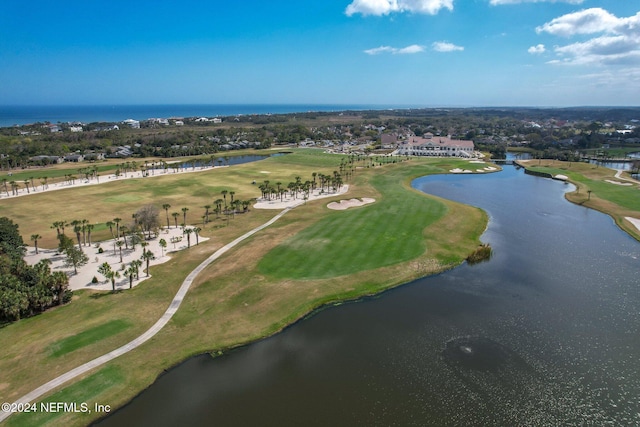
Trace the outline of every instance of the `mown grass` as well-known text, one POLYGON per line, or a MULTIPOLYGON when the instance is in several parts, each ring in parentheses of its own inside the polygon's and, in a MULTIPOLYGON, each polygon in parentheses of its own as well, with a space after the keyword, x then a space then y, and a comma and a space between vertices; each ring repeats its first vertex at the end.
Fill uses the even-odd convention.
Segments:
POLYGON ((620 185, 611 183, 606 181, 626 182, 615 178, 616 171, 602 166, 585 163, 552 161, 553 160, 531 161, 520 162, 533 171, 548 173, 552 175, 562 174, 568 177, 570 182, 576 185, 576 190, 566 194, 566 198, 574 203, 598 210, 611 216, 619 226, 633 237, 640 240, 640 232, 623 218, 628 217, 640 218, 640 182, 632 185, 620 185))
MULTIPOLYGON (((47 404, 60 402, 70 404, 75 404, 78 411, 84 410, 83 402, 89 412, 84 415, 91 415, 95 410, 95 404, 109 405, 100 400, 100 396, 103 390, 107 390, 114 385, 124 380, 123 372, 116 366, 112 365, 103 368, 72 385, 65 388, 35 403, 36 412, 14 414, 5 425, 13 427, 25 427, 42 426, 54 422, 64 426, 71 418, 83 415, 70 412, 42 409, 41 402, 47 408, 47 404)), ((98 416, 107 414, 96 414, 98 416)), ((56 408, 54 405, 49 408, 56 408)))
POLYGON ((383 197, 372 205, 350 210, 329 213, 320 221, 288 239, 265 256, 260 262, 258 268, 261 273, 271 275, 276 278, 309 279, 333 277, 386 266, 416 258, 425 251, 426 243, 422 233, 427 226, 443 216, 446 210, 445 206, 437 200, 428 198, 404 188, 397 174, 382 174, 372 178, 371 184, 383 197))
MULTIPOLYGON (((206 169, 192 173, 163 173, 153 177, 120 179, 98 185, 65 189, 0 200, 0 216, 6 216, 18 223, 25 242, 29 243, 31 234, 40 234, 39 246, 43 248, 57 248, 56 230, 50 228, 53 221, 67 221, 87 219, 94 225, 104 224, 116 217, 122 218, 125 226, 132 222, 131 215, 146 204, 154 204, 160 209, 165 202, 171 205, 169 213, 176 212, 180 214, 179 223, 183 222, 181 208, 188 207, 187 224, 201 224, 205 205, 214 205, 215 199, 222 198, 221 190, 235 191, 237 199, 245 200, 260 196, 260 191, 253 181, 260 183, 265 180, 280 181, 286 184, 297 176, 310 179, 313 171, 329 174, 339 166, 341 157, 324 154, 319 150, 303 150, 310 157, 317 160, 318 165, 295 165, 286 159, 289 155, 270 158, 258 162, 236 165, 231 168, 206 169)), ((94 229, 93 240, 112 238, 107 228, 99 227, 102 231, 94 229)), ((298 157, 306 158, 304 153, 298 157)), ((161 220, 165 217, 161 211, 161 220)))
POLYGON ((98 325, 92 328, 85 330, 80 333, 73 335, 51 344, 47 350, 52 358, 56 358, 74 351, 78 349, 94 343, 103 339, 117 334, 127 329, 133 325, 125 319, 115 319, 104 324, 98 325))
MULTIPOLYGON (((465 163, 446 159, 415 159, 401 163, 357 170, 348 195, 310 202, 291 211, 277 222, 239 245, 206 269, 197 279, 172 321, 152 339, 139 348, 116 359, 100 370, 113 369, 118 375, 108 375, 98 382, 76 382, 53 394, 52 399, 77 399, 59 395, 70 388, 79 401, 90 401, 94 395, 98 403, 120 406, 154 381, 159 373, 190 356, 208 351, 223 351, 273 334, 322 305, 373 294, 422 276, 450 268, 463 260, 479 243, 479 238, 487 223, 487 216, 479 209, 428 196, 409 188, 410 178, 430 173, 440 173, 465 163), (394 215, 409 215, 411 223, 423 214, 419 207, 435 207, 430 222, 416 223, 408 230, 397 229, 398 236, 408 231, 406 239, 422 240, 420 251, 404 254, 404 262, 398 255, 394 264, 361 269, 346 275, 297 279, 263 274, 258 267, 260 260, 284 242, 332 217, 330 225, 339 226, 341 221, 352 222, 353 227, 344 229, 343 238, 354 238, 353 249, 357 248, 358 228, 350 217, 365 214, 379 222, 378 216, 392 223, 394 215), (328 202, 346 197, 374 197, 380 202, 351 211, 334 212, 325 207, 328 202)), ((64 372, 130 341, 151 326, 165 310, 186 275, 214 251, 240 235, 273 217, 277 212, 254 210, 227 223, 217 220, 206 226, 202 234, 213 238, 184 252, 175 253, 168 263, 152 267, 152 278, 133 289, 116 294, 84 291, 77 292, 72 303, 0 329, 0 373, 0 400, 12 401, 64 372), (121 319, 132 324, 129 328, 86 345, 57 358, 50 358, 50 347, 71 336, 96 329, 114 319, 121 319)), ((286 182, 296 176, 308 177, 312 172, 330 173, 339 163, 342 157, 305 151, 296 155, 315 157, 324 169, 310 162, 304 166, 280 162, 287 156, 230 168, 220 168, 221 174, 202 173, 202 179, 218 187, 235 184, 238 192, 256 191, 250 180, 256 176, 286 182)), ((85 205, 83 196, 70 194, 67 199, 81 213, 83 208, 110 218, 121 212, 96 199, 97 206, 85 205)), ((53 420, 52 425, 86 425, 100 414, 66 414, 53 420)), ((187 194, 168 194, 161 197, 177 207, 193 199, 187 194)), ((150 180, 144 182, 146 191, 135 185, 130 190, 152 200, 150 180)), ((335 262, 339 254, 328 251, 323 256, 335 262)), ((292 265, 286 257, 279 257, 272 262, 292 265)), ((160 186, 174 181, 155 177, 160 186)), ((385 244, 381 241, 376 250, 384 251, 385 244)), ((372 228, 371 232, 380 233, 382 228, 372 228)), ((31 420, 27 415, 18 420, 31 420)), ((175 192, 184 188, 177 184, 175 192)))

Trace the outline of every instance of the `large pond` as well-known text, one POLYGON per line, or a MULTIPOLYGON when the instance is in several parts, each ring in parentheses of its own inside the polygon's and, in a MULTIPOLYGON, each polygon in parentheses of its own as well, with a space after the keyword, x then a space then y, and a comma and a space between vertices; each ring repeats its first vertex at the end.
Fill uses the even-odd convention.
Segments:
POLYGON ((270 425, 279 426, 378 425, 382 426, 507 425, 637 425, 640 421, 640 244, 618 229, 608 216, 568 203, 562 195, 572 187, 561 182, 530 176, 508 165, 503 172, 481 176, 458 175, 432 176, 414 180, 415 189, 482 207, 490 214, 490 224, 482 239, 495 248, 492 260, 472 266, 467 265, 393 289, 375 298, 322 310, 275 336, 213 359, 207 355, 192 358, 165 374, 129 404, 102 421, 99 425, 210 426, 270 425))

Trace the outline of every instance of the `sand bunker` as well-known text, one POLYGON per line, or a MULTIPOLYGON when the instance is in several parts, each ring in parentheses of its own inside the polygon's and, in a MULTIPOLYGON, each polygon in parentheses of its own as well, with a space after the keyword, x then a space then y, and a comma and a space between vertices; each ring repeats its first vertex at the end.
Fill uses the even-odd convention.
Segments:
POLYGON ((472 173, 472 171, 467 169, 463 170, 459 168, 455 168, 450 170, 451 173, 472 173))
POLYGON ((352 207, 357 207, 369 204, 375 202, 375 199, 371 198, 363 198, 361 199, 354 198, 346 200, 341 200, 338 202, 332 202, 327 205, 328 209, 339 210, 345 210, 352 207))
POLYGON ((625 186, 629 186, 633 185, 632 183, 624 182, 615 181, 611 180, 604 180, 607 182, 613 184, 625 186))
POLYGON ((636 227, 636 228, 640 233, 640 219, 638 219, 631 217, 625 217, 626 221, 627 220, 636 227))

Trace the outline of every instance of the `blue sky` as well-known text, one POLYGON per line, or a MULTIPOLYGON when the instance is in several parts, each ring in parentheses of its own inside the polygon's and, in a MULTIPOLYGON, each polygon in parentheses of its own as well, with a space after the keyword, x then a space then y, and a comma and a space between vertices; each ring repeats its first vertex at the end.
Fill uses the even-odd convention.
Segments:
POLYGON ((227 103, 372 104, 406 106, 539 106, 640 105, 640 0, 347 0, 143 1, 14 1, 4 0, 0 20, 0 105, 114 104, 204 104, 227 103))

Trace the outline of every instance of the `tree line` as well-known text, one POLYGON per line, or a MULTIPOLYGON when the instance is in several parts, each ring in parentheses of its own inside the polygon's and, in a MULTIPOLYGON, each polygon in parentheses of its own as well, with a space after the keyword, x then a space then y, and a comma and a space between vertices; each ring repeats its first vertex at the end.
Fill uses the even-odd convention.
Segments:
POLYGON ((45 258, 32 266, 28 265, 24 259, 26 252, 26 246, 19 232, 18 225, 8 218, 2 217, 0 221, 0 322, 10 322, 41 313, 49 308, 69 302, 72 296, 72 291, 68 289, 68 278, 66 274, 60 271, 52 272, 50 267, 51 261, 45 258))

